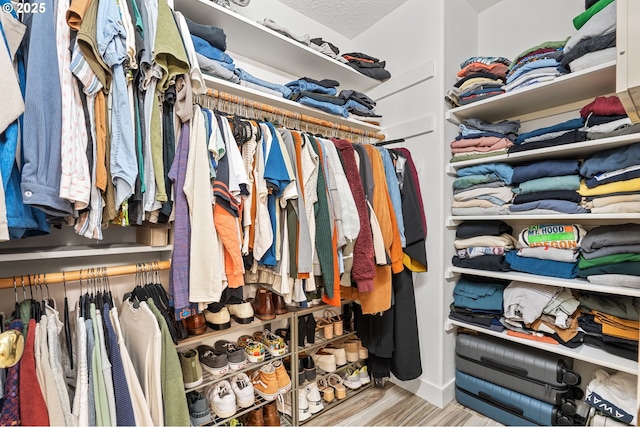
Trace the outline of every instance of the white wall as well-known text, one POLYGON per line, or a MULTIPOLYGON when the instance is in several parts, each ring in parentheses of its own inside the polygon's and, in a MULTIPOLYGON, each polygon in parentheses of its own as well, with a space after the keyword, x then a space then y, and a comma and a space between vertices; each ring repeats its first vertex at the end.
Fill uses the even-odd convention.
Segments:
POLYGON ((573 17, 584 11, 585 0, 538 0, 534 2, 523 0, 507 0, 499 3, 481 12, 478 18, 478 55, 495 56, 502 56, 513 59, 520 53, 526 49, 547 41, 556 40, 564 40, 576 31, 572 23, 573 17))

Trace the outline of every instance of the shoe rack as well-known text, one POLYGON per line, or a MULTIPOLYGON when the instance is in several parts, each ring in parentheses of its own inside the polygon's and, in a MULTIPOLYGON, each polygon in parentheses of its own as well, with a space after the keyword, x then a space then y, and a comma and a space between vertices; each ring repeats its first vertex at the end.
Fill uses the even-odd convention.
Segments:
MULTIPOLYGON (((292 417, 293 425, 304 425, 325 412, 357 395, 363 391, 372 387, 373 381, 354 390, 347 387, 346 393, 346 397, 341 399, 334 398, 332 402, 328 403, 323 401, 324 409, 301 422, 298 418, 299 414, 298 407, 298 390, 310 383, 328 377, 331 373, 339 374, 351 367, 355 367, 359 363, 366 363, 362 360, 344 365, 338 366, 336 370, 332 372, 324 372, 316 364, 316 378, 311 381, 306 380, 301 384, 298 383, 298 370, 299 360, 298 355, 303 352, 309 354, 320 348, 330 344, 348 339, 350 337, 356 337, 356 332, 344 330, 342 334, 326 340, 316 329, 314 343, 303 346, 298 346, 298 318, 310 314, 321 312, 329 308, 335 308, 325 304, 321 304, 306 308, 289 308, 295 317, 291 322, 291 346, 293 349, 291 359, 291 372, 290 376, 292 381, 292 417)), ((341 300, 342 306, 352 303, 354 300, 341 300)), ((345 311, 341 309, 341 313, 345 311)))
MULTIPOLYGON (((253 331, 268 329, 274 332, 272 324, 282 324, 288 322, 290 330, 290 338, 288 350, 285 354, 278 356, 272 356, 267 350, 264 360, 256 363, 248 362, 246 366, 236 371, 231 370, 222 376, 215 376, 203 370, 203 382, 196 387, 185 389, 185 393, 195 390, 202 391, 211 385, 222 380, 228 380, 239 373, 253 371, 269 363, 289 357, 291 361, 290 374, 292 385, 291 392, 291 417, 280 412, 281 425, 299 425, 306 424, 311 420, 372 386, 372 382, 354 390, 347 388, 346 397, 340 400, 336 398, 330 403, 323 401, 324 409, 303 421, 298 420, 298 390, 311 382, 307 381, 299 385, 297 376, 299 361, 298 355, 303 352, 310 354, 320 348, 329 344, 345 340, 356 335, 355 331, 344 330, 341 335, 335 335, 330 339, 325 339, 319 331, 315 333, 314 343, 298 347, 298 318, 309 314, 320 313, 329 308, 337 308, 324 304, 320 304, 307 308, 298 308, 288 307, 289 313, 277 315, 275 319, 261 320, 256 317, 250 324, 240 324, 231 319, 231 327, 223 330, 215 330, 208 327, 204 333, 181 340, 176 346, 177 351, 183 351, 189 348, 193 348, 204 343, 213 342, 217 339, 222 339, 230 335, 237 335, 253 331)), ((255 394, 255 405, 248 408, 238 410, 233 416, 223 419, 218 417, 212 412, 212 421, 202 425, 222 425, 227 423, 265 405, 270 402, 255 394)), ((340 366, 333 373, 325 372, 316 366, 316 381, 326 377, 332 373, 338 374, 365 361, 360 360, 340 366)), ((350 304, 353 300, 342 300, 342 305, 350 304)))

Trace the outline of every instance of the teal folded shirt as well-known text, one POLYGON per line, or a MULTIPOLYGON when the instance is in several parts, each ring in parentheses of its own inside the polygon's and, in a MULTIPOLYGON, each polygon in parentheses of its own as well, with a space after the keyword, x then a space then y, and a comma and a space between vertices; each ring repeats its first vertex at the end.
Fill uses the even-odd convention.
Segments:
POLYGON ((547 177, 530 180, 519 184, 518 187, 511 189, 516 194, 527 194, 541 191, 562 190, 578 190, 580 187, 580 175, 564 175, 566 176, 547 177))

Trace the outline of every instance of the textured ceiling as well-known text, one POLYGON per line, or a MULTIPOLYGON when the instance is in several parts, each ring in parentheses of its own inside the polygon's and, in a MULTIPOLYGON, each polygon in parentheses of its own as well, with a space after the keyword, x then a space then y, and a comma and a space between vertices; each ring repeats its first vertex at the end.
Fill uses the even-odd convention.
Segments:
POLYGON ((355 37, 406 2, 408 0, 324 0, 320 1, 300 0, 280 0, 280 2, 345 36, 350 39, 355 37))

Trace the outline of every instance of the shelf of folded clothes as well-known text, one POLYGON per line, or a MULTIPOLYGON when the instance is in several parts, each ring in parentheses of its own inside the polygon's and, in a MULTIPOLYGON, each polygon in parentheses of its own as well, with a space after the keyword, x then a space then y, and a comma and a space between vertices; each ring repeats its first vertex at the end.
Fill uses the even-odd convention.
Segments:
POLYGON ((464 274, 503 280, 516 281, 568 288, 608 294, 613 294, 640 297, 640 289, 631 287, 602 285, 592 283, 582 278, 566 279, 514 271, 498 271, 480 270, 468 268, 454 267, 450 267, 447 271, 447 277, 451 277, 464 274))
POLYGON ((552 353, 569 357, 591 363, 597 365, 637 375, 638 363, 634 361, 612 354, 598 348, 589 346, 584 344, 576 348, 571 348, 558 344, 553 344, 515 336, 508 334, 507 331, 499 332, 484 327, 449 318, 447 328, 449 330, 451 325, 473 330, 485 334, 495 336, 507 340, 548 351, 552 353))
POLYGON ((616 70, 615 61, 611 61, 590 68, 558 77, 554 79, 511 92, 495 96, 459 107, 448 110, 446 115, 448 121, 458 124, 469 118, 477 118, 493 122, 504 119, 517 118, 523 121, 571 110, 580 107, 571 105, 603 94, 616 92, 615 83, 616 70))
POLYGON ((599 223, 605 221, 609 224, 622 223, 626 223, 640 220, 640 213, 628 213, 620 214, 616 213, 606 214, 576 214, 568 215, 561 212, 556 214, 520 214, 468 215, 462 216, 452 215, 448 217, 446 223, 448 227, 453 227, 463 221, 476 220, 492 220, 498 218, 504 221, 513 222, 526 222, 544 220, 552 220, 555 222, 562 222, 599 223))
POLYGON ((305 105, 295 101, 260 90, 238 84, 208 75, 204 75, 207 86, 213 89, 259 102, 275 107, 285 109, 293 112, 315 117, 324 120, 362 130, 377 133, 381 131, 381 127, 367 122, 350 118, 346 118, 339 115, 327 113, 317 108, 305 105))
POLYGON ((186 17, 198 23, 206 25, 213 25, 223 29, 227 37, 227 46, 229 51, 295 76, 307 76, 318 80, 329 78, 339 81, 342 88, 354 89, 363 92, 379 85, 381 81, 363 74, 352 67, 265 26, 251 20, 241 15, 207 0, 175 0, 174 5, 175 10, 179 11, 186 17))

